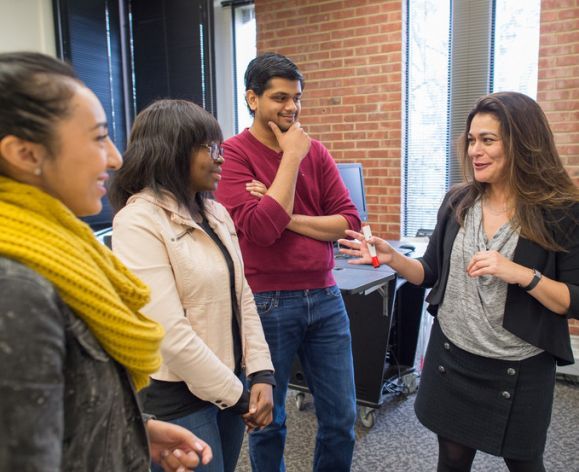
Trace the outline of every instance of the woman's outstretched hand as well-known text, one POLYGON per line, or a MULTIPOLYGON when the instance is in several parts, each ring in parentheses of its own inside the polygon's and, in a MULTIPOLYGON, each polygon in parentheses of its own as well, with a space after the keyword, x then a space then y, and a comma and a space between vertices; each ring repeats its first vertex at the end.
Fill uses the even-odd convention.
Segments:
POLYGON ((424 280, 424 269, 421 263, 417 260, 405 256, 397 251, 389 244, 385 240, 375 237, 370 238, 368 242, 365 241, 363 234, 350 230, 344 232, 353 240, 339 239, 338 242, 344 248, 340 248, 340 253, 346 254, 357 258, 348 260, 348 264, 371 264, 371 258, 368 247, 368 243, 373 244, 376 250, 376 254, 378 259, 381 264, 386 264, 409 282, 418 285, 422 284, 424 280))
POLYGON ((340 245, 340 253, 352 256, 357 259, 349 259, 347 263, 354 264, 371 264, 371 257, 368 248, 368 243, 373 244, 376 249, 377 256, 380 263, 390 265, 396 251, 384 240, 373 236, 367 243, 364 238, 364 234, 350 230, 345 230, 345 234, 353 239, 339 239, 338 242, 340 245))

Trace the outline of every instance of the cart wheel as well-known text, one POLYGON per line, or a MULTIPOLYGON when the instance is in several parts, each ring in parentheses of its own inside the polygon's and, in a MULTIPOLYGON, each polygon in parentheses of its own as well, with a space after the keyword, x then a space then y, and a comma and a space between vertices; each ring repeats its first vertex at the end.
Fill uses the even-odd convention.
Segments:
POLYGON ((360 407, 360 420, 363 426, 369 429, 375 425, 376 421, 376 410, 369 407, 360 407))
POLYGON ((297 392, 295 397, 296 407, 299 410, 297 411, 301 411, 304 409, 305 397, 305 393, 301 392, 297 392))
POLYGON ((416 374, 412 372, 407 374, 402 377, 402 394, 406 396, 413 393, 417 391, 417 378, 416 374))

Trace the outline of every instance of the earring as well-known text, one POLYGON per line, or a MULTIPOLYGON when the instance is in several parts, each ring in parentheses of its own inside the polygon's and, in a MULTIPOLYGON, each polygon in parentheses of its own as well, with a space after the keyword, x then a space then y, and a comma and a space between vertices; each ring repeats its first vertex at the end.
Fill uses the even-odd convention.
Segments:
POLYGON ((42 175, 42 168, 40 167, 36 167, 34 171, 34 175, 38 177, 42 175))

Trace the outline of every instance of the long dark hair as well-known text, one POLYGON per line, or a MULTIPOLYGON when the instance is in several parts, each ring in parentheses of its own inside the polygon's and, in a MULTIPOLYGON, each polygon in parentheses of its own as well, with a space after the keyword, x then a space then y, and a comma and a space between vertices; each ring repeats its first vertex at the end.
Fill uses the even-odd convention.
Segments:
POLYGON ((189 101, 164 99, 155 102, 139 113, 135 120, 124 157, 123 167, 113 177, 110 187, 109 198, 112 205, 117 211, 124 207, 129 197, 147 188, 151 189, 159 197, 165 191, 171 192, 179 204, 187 208, 193 213, 203 211, 204 201, 210 194, 206 192, 192 192, 190 178, 191 156, 206 144, 223 142, 222 132, 216 119, 201 107, 189 101))
POLYGON ((468 155, 468 136, 473 118, 478 114, 490 114, 499 121, 501 135, 506 162, 506 180, 515 204, 514 222, 519 228, 522 236, 547 249, 554 250, 563 250, 562 246, 555 240, 553 235, 563 218, 564 213, 572 217, 571 207, 579 201, 579 191, 564 168, 555 145, 553 134, 543 111, 535 101, 522 93, 512 92, 499 92, 482 97, 468 115, 465 131, 461 137, 459 153, 461 158, 466 182, 459 187, 452 202, 459 222, 463 224, 466 213, 478 197, 484 195, 488 188, 488 184, 475 181, 471 159, 468 155))
POLYGON ((76 86, 82 84, 71 67, 64 62, 43 54, 30 52, 0 53, 0 140, 10 135, 45 146, 52 156, 56 151, 57 144, 54 132, 56 123, 70 115, 70 102, 74 95, 76 86))

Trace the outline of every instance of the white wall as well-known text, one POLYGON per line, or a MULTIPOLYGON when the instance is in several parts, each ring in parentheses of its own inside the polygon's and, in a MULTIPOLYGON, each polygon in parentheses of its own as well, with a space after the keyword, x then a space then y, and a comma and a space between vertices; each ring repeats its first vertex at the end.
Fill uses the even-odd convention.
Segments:
POLYGON ((55 41, 53 17, 51 0, 0 0, 0 52, 6 52, 24 50, 40 52, 55 56, 55 41))

